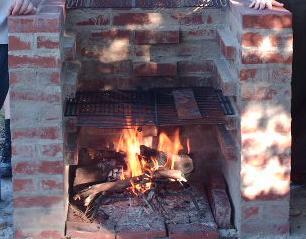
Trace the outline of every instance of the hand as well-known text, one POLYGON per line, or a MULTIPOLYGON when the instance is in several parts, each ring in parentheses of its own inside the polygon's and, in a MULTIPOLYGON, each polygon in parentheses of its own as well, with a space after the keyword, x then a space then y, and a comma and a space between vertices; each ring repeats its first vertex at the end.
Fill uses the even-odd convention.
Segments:
POLYGON ((34 14, 36 11, 36 9, 30 0, 13 0, 13 2, 9 10, 9 15, 21 15, 34 14))
POLYGON ((266 8, 271 9, 272 9, 273 6, 279 7, 283 7, 285 5, 281 3, 274 0, 252 0, 251 4, 249 6, 250 8, 259 9, 261 10, 266 8))

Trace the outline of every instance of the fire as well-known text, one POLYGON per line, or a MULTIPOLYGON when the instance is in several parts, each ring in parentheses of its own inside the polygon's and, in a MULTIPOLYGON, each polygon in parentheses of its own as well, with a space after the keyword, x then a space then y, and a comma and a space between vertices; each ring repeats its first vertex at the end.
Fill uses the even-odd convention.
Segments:
POLYGON ((169 165, 170 169, 174 169, 174 166, 176 158, 175 156, 178 155, 179 151, 183 149, 183 147, 180 141, 180 137, 179 136, 180 134, 178 129, 177 129, 174 134, 174 137, 172 138, 168 137, 165 133, 161 133, 159 137, 158 151, 165 152, 167 152, 168 156, 167 161, 167 165, 169 165))
POLYGON ((123 130, 118 143, 117 147, 117 151, 122 151, 126 153, 127 171, 122 170, 121 180, 129 178, 141 177, 145 177, 145 182, 140 184, 136 184, 132 183, 131 191, 137 195, 143 193, 152 188, 152 183, 150 179, 153 177, 154 172, 161 168, 175 169, 174 168, 175 161, 179 152, 183 147, 180 141, 180 134, 179 130, 176 130, 173 137, 169 137, 165 132, 160 133, 159 138, 157 150, 162 152, 166 152, 167 160, 166 164, 161 165, 157 158, 151 157, 150 162, 148 162, 141 156, 140 151, 140 147, 144 140, 142 136, 142 133, 137 130, 137 128, 132 128, 123 130))
POLYGON ((138 129, 127 129, 122 132, 117 148, 117 151, 122 151, 126 152, 127 156, 128 172, 125 172, 131 177, 139 176, 143 174, 143 170, 141 164, 141 163, 138 158, 138 155, 140 155, 140 143, 142 138, 141 134, 136 130, 138 129))

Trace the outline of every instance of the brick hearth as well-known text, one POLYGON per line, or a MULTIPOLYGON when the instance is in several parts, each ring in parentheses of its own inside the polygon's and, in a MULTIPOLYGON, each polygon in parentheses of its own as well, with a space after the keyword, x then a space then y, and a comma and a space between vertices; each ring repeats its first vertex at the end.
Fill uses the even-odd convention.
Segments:
MULTIPOLYGON (((96 9, 80 9, 78 5, 65 10, 65 0, 45 0, 40 3, 37 14, 33 16, 15 16, 9 18, 9 56, 11 95, 11 120, 13 149, 14 225, 16 238, 60 238, 64 237, 67 203, 67 186, 65 180, 68 166, 71 159, 64 140, 68 133, 73 131, 74 122, 63 120, 64 97, 75 95, 75 91, 105 89, 134 89, 138 87, 149 88, 164 86, 212 86, 222 90, 225 96, 229 96, 238 114, 228 117, 226 126, 238 145, 239 152, 230 152, 233 157, 223 159, 223 170, 235 210, 234 223, 241 237, 252 235, 285 235, 289 233, 290 152, 291 140, 290 130, 291 118, 290 114, 292 45, 291 14, 283 9, 260 11, 249 10, 245 1, 231 1, 229 9, 203 9, 197 1, 186 1, 187 5, 181 6, 182 1, 157 1, 160 8, 152 9, 154 1, 107 1, 96 9)), ((225 145, 221 154, 227 155, 225 145)), ((227 141, 219 143, 226 145, 227 141)))

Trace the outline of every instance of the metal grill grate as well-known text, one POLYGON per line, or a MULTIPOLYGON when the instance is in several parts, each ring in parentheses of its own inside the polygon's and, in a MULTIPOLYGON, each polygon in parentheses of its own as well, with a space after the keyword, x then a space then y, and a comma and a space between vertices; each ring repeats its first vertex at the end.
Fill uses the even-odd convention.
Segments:
POLYGON ((159 126, 184 125, 189 124, 219 124, 224 123, 224 116, 234 114, 233 109, 228 98, 224 96, 221 91, 208 87, 201 87, 199 88, 190 88, 193 92, 197 105, 202 117, 195 119, 179 119, 173 94, 173 91, 183 89, 179 88, 154 89, 147 91, 118 91, 88 92, 83 92, 77 93, 76 97, 67 99, 66 103, 65 116, 77 116, 79 126, 92 126, 104 128, 126 128, 134 126, 154 125, 159 126))

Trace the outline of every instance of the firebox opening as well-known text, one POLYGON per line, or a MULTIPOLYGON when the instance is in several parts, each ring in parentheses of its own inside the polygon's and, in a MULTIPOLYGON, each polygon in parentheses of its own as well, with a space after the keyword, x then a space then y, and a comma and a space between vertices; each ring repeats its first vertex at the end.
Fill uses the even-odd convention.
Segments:
POLYGON ((208 232, 212 235, 218 235, 218 229, 233 229, 232 209, 226 183, 221 172, 223 159, 220 155, 220 145, 216 132, 219 127, 212 125, 187 125, 166 127, 143 126, 140 132, 138 126, 127 129, 104 129, 93 127, 80 127, 76 140, 76 160, 75 165, 70 166, 70 172, 69 207, 66 225, 67 229, 66 234, 72 236, 80 230, 87 233, 93 233, 88 231, 87 227, 94 228, 94 233, 110 232, 119 235, 135 231, 140 235, 148 235, 154 233, 160 237, 178 233, 183 234, 193 227, 191 232, 200 235, 208 232), (231 211, 221 214, 229 218, 218 218, 218 212, 226 209, 231 211), (222 197, 224 205, 214 205, 219 202, 222 197), (76 225, 84 225, 77 229, 76 225))

